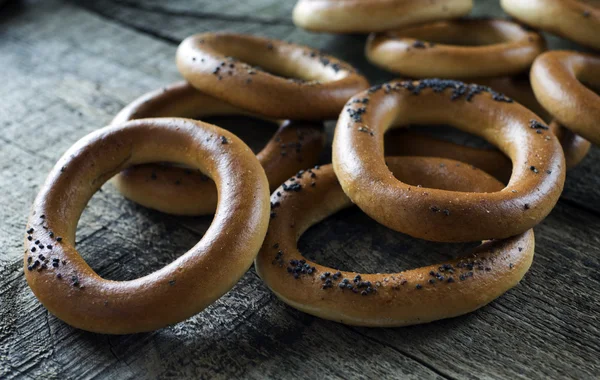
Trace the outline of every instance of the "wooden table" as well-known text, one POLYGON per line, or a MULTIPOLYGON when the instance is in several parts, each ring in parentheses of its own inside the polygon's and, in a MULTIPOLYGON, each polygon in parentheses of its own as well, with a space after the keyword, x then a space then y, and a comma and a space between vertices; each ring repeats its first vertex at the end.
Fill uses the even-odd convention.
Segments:
MULTIPOLYGON (((33 295, 24 279, 22 265, 23 232, 30 206, 47 173, 63 152, 80 137, 108 123, 116 112, 140 94, 180 79, 174 63, 175 46, 186 36, 202 31, 225 30, 266 35, 315 46, 353 63, 375 83, 394 77, 370 66, 363 57, 364 36, 338 36, 307 33, 294 27, 290 18, 293 0, 148 1, 124 0, 81 2, 45 1, 9 2, 0 11, 0 246, 0 378, 216 378, 416 378, 420 379, 497 378, 592 378, 600 376, 600 235, 599 149, 594 147, 580 166, 569 172, 563 196, 550 216, 536 228, 536 253, 534 264, 520 285, 483 309, 466 316, 415 327, 391 329, 356 328, 315 318, 292 309, 275 298, 251 268, 234 289, 200 314, 174 326, 150 333, 122 336, 97 335, 74 329, 49 314, 33 295)), ((109 183, 91 200, 78 228, 77 241, 80 252, 100 276, 120 280, 133 279, 164 266, 199 241, 212 218, 181 218, 160 214, 128 202, 109 183)), ((356 209, 345 211, 309 231, 299 244, 308 257, 341 269, 361 271, 395 271, 446 259, 473 245, 446 245, 420 242, 378 225, 356 209)), ((501 15, 497 0, 477 1, 476 15, 501 15)), ((242 128, 233 129, 257 147, 267 139, 272 129, 265 126, 256 142, 249 135, 244 120, 242 128)), ((550 45, 568 47, 570 43, 553 38, 550 45)))

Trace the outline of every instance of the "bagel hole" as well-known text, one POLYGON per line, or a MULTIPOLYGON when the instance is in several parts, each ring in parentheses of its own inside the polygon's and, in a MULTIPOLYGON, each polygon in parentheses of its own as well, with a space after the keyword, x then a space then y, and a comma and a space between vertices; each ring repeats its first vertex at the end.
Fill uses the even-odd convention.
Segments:
POLYGON ((308 229, 299 239, 298 248, 306 258, 323 265, 340 270, 364 273, 394 273, 406 270, 439 263, 468 254, 481 243, 436 243, 414 238, 392 230, 378 223, 366 215, 357 207, 351 207, 335 214, 308 229))
POLYGON ((484 149, 498 149, 492 144, 491 144, 481 137, 462 131, 449 125, 413 125, 413 126, 394 128, 387 131, 384 140, 384 150, 386 155, 402 155, 401 148, 394 146, 394 142, 406 135, 415 135, 442 140, 469 147, 484 149))
POLYGON ((141 206, 124 198, 110 183, 105 183, 88 203, 77 226, 76 248, 82 257, 95 272, 102 277, 109 280, 127 281, 142 277, 158 270, 174 261, 198 243, 212 222, 213 216, 191 217, 181 217, 169 215, 141 206))
MULTIPOLYGON (((89 202, 83 213, 77 228, 77 249, 86 262, 104 279, 123 281, 132 280, 147 275, 160 269, 174 261, 198 243, 211 224, 213 216, 186 217, 170 215, 141 206, 125 198, 110 183, 105 183, 89 202), (112 210, 107 215, 106 210, 112 210)), ((245 116, 220 116, 201 118, 206 122, 217 125, 237 135, 256 153, 263 149, 278 128, 277 123, 245 116)), ((167 162, 161 164, 166 165, 183 166, 179 163, 167 162)))
POLYGON ((264 50, 264 46, 255 42, 251 42, 247 45, 242 45, 237 43, 223 44, 219 46, 220 53, 224 55, 246 63, 259 71, 263 71, 272 75, 291 80, 307 82, 320 81, 324 82, 341 77, 343 74, 337 72, 328 65, 315 64, 319 58, 315 56, 311 57, 310 53, 301 48, 297 50, 291 49, 284 49, 287 54, 268 51, 265 53, 260 53, 264 50))

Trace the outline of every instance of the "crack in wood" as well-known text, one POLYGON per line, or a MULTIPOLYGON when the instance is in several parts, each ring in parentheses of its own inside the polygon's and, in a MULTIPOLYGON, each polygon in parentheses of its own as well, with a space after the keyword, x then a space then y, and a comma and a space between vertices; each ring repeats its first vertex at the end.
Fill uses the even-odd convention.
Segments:
POLYGON ((404 351, 386 342, 380 340, 374 337, 372 337, 359 331, 353 326, 343 325, 344 327, 366 339, 381 345, 394 351, 412 360, 425 367, 439 376, 445 379, 450 380, 457 380, 456 378, 446 373, 440 369, 428 363, 424 360, 413 354, 404 351))
POLYGON ((104 19, 119 25, 128 29, 136 31, 148 36, 152 37, 158 40, 174 45, 178 45, 181 41, 178 39, 158 32, 149 28, 142 27, 126 23, 118 18, 111 15, 107 13, 102 12, 97 9, 90 4, 84 1, 85 2, 73 2, 76 6, 104 19))

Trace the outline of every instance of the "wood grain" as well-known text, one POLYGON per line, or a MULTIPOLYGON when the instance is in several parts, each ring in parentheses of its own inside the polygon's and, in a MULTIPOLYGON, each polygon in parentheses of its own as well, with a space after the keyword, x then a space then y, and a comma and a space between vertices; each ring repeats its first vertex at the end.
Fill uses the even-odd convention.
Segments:
MULTIPOLYGON (((481 378, 593 378, 599 376, 600 334, 598 317, 600 308, 600 193, 598 169, 594 165, 600 154, 595 146, 581 165, 570 173, 563 197, 551 215, 536 230, 536 255, 532 269, 519 286, 485 308, 466 316, 415 327, 396 329, 355 328, 317 319, 288 307, 276 299, 251 269, 234 289, 202 313, 182 323, 152 333, 123 336, 107 336, 75 330, 48 314, 27 287, 22 272, 22 236, 30 205, 46 175, 60 155, 79 138, 109 122, 118 109, 141 94, 179 79, 173 60, 177 42, 191 33, 223 29, 281 38, 318 47, 355 64, 375 83, 394 77, 367 64, 362 55, 364 36, 336 36, 312 34, 294 28, 289 17, 294 1, 269 0, 249 1, 126 1, 64 2, 49 0, 45 2, 14 2, 0 9, 0 190, 0 243, 4 248, 0 256, 0 378, 166 378, 340 378, 349 379, 392 378, 444 379, 481 378)), ((198 241, 210 223, 210 218, 178 218, 147 210, 123 199, 111 185, 105 185, 89 204, 78 227, 77 242, 81 253, 101 276, 117 280, 133 279, 164 266, 198 241)), ((342 212, 308 231, 298 244, 308 257, 341 269, 368 271, 400 270, 441 260, 470 248, 472 244, 446 245, 417 241, 377 225, 357 209, 342 212)), ((257 148, 272 132, 248 133, 242 125, 258 126, 239 119, 228 123, 221 120, 257 148)), ((497 1, 476 1, 475 14, 498 14, 497 1)), ((478 143, 463 135, 441 132, 455 140, 478 143)), ((551 46, 571 46, 566 42, 553 38, 551 46)))

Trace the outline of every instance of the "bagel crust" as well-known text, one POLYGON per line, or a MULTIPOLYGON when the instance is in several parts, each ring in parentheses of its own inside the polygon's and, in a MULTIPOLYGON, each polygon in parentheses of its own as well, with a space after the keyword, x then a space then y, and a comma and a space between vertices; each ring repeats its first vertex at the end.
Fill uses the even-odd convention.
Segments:
POLYGON ((79 141, 64 154, 49 175, 33 205, 26 232, 24 265, 25 277, 34 294, 51 313, 74 327, 98 333, 121 334, 154 330, 183 320, 201 311, 234 286, 251 264, 262 244, 269 221, 269 190, 265 174, 251 150, 236 136, 213 125, 191 120, 173 119, 146 119, 96 130, 79 141), (103 279, 84 261, 75 248, 75 234, 78 220, 89 199, 114 174, 131 165, 158 161, 176 161, 201 169, 217 183, 219 201, 213 222, 201 241, 176 260, 158 271, 132 281, 115 281, 103 279))
POLYGON ((440 0, 433 2, 406 0, 298 0, 293 12, 293 20, 296 26, 313 31, 333 33, 366 33, 386 30, 438 20, 451 19, 467 15, 473 7, 473 0, 440 0))
POLYGON ((536 97, 542 106, 560 123, 573 132, 580 135, 595 145, 600 145, 600 127, 598 123, 600 119, 600 96, 589 88, 600 89, 600 56, 576 52, 564 51, 550 51, 539 56, 533 64, 530 75, 531 84, 536 97), (589 84, 590 88, 586 87, 583 83, 589 84))
MULTIPOLYGON (((353 202, 343 193, 330 164, 301 174, 296 180, 289 182, 272 195, 271 201, 277 205, 275 217, 271 219, 267 236, 255 263, 257 272, 269 288, 284 302, 302 311, 323 318, 351 325, 386 327, 412 325, 465 314, 484 306, 517 284, 531 266, 534 250, 533 230, 503 240, 483 242, 474 252, 447 262, 396 273, 368 274, 340 271, 306 260, 297 249, 297 240, 310 227, 338 211, 351 206, 353 202), (300 190, 286 191, 291 186, 299 186, 300 190)), ((493 192, 502 189, 502 184, 485 173, 453 160, 421 157, 386 157, 389 168, 398 178, 407 183, 463 191, 493 192)))
POLYGON ((455 81, 433 79, 418 81, 391 82, 356 95, 348 103, 338 120, 333 143, 333 167, 344 191, 365 213, 389 228, 423 239, 444 242, 470 241, 505 238, 523 233, 537 224, 551 211, 561 194, 565 178, 565 161, 559 142, 540 118, 524 107, 484 86, 470 85, 455 81), (483 138, 495 145, 513 161, 513 173, 506 188, 492 193, 470 193, 423 188, 416 190, 396 179, 385 164, 383 141, 384 133, 393 127, 424 124, 437 125, 450 125, 483 138))
MULTIPOLYGON (((551 131, 556 135, 561 144, 565 156, 566 168, 570 169, 578 165, 586 156, 591 146, 590 142, 581 136, 566 128, 552 117, 537 100, 531 86, 528 76, 510 77, 501 77, 477 79, 477 83, 483 85, 488 86, 495 90, 508 96, 526 107, 546 121, 551 123, 549 125, 551 131)), ((506 169, 511 170, 512 164, 505 159, 497 161, 496 169, 506 174, 506 169)), ((497 178, 506 183, 503 176, 496 176, 495 172, 487 171, 485 167, 474 164, 476 166, 493 175, 497 178)))
POLYGON ((370 35, 366 46, 366 56, 371 63, 392 72, 413 78, 460 78, 467 79, 492 76, 515 75, 528 69, 536 57, 546 49, 545 41, 541 35, 533 31, 524 29, 521 25, 507 20, 491 19, 461 19, 457 20, 436 22, 370 35))
MULTIPOLYGON (((163 165, 154 163, 129 167, 114 177, 112 182, 125 197, 144 206, 170 214, 185 215, 205 215, 214 213, 217 203, 217 190, 213 181, 197 169, 163 165)), ((312 166, 316 164, 325 143, 325 131, 322 123, 302 121, 272 120, 278 124, 279 128, 267 144, 256 156, 265 170, 272 191, 287 179, 303 168, 312 166)), ((148 93, 135 100, 121 111, 112 122, 113 126, 135 119, 162 117, 202 118, 211 116, 242 115, 256 116, 198 91, 186 82, 179 82, 159 90, 148 93)))
POLYGON ((356 93, 369 87, 368 81, 347 63, 313 49, 277 40, 245 35, 228 33, 203 33, 186 38, 180 45, 177 51, 177 65, 184 78, 200 91, 238 107, 263 116, 283 119, 314 120, 333 119, 337 116, 347 100, 356 93))
POLYGON ((600 8, 596 5, 588 4, 584 1, 574 0, 501 0, 500 3, 504 11, 513 17, 532 27, 541 29, 561 36, 581 44, 595 49, 600 50, 600 8))

